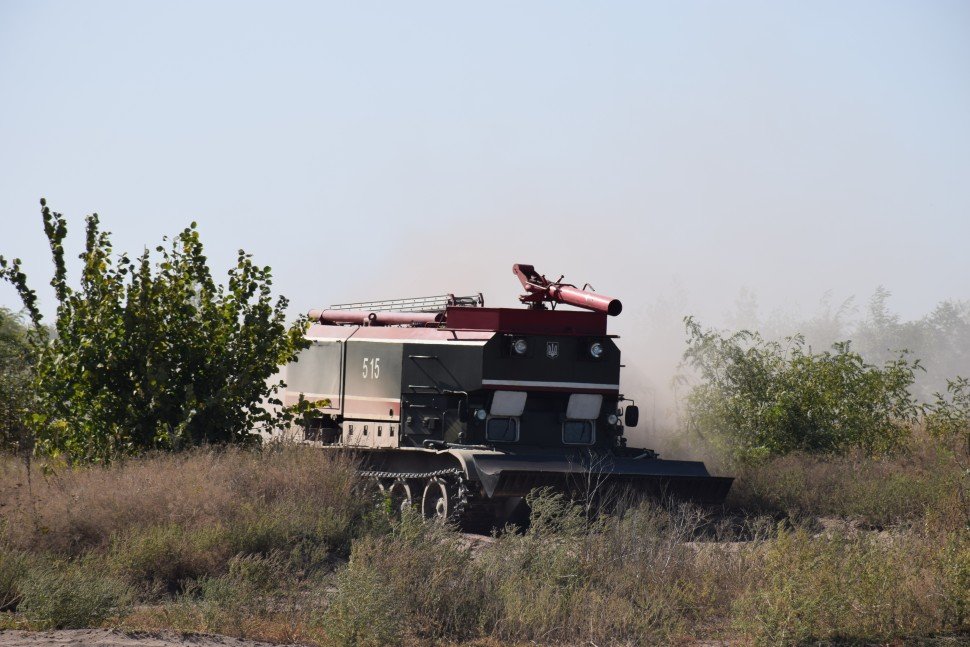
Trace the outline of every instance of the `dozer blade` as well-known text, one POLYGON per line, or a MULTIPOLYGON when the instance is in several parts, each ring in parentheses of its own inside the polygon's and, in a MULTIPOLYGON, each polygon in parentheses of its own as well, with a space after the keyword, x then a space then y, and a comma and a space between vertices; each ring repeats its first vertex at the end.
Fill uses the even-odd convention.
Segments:
POLYGON ((711 476, 702 462, 652 459, 641 459, 592 456, 576 459, 564 456, 475 454, 472 461, 488 497, 524 496, 535 488, 551 487, 568 491, 615 488, 664 499, 686 500, 706 504, 720 504, 724 502, 734 478, 711 476))

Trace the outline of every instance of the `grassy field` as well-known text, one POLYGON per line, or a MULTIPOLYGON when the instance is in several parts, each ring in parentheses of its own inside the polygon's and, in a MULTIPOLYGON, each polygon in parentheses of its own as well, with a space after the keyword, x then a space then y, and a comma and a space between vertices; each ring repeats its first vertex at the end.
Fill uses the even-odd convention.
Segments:
POLYGON ((282 446, 260 450, 202 450, 134 459, 105 468, 34 464, 29 477, 24 464, 11 457, 0 460, 0 627, 26 629, 113 626, 136 630, 169 629, 319 645, 452 644, 684 644, 714 639, 765 645, 828 642, 964 642, 970 628, 970 541, 964 472, 949 453, 923 449, 895 459, 784 457, 741 471, 727 506, 714 510, 631 501, 612 515, 589 522, 578 508, 548 493, 535 499, 531 529, 481 542, 411 517, 392 521, 381 502, 356 480, 352 463, 314 449, 282 446))

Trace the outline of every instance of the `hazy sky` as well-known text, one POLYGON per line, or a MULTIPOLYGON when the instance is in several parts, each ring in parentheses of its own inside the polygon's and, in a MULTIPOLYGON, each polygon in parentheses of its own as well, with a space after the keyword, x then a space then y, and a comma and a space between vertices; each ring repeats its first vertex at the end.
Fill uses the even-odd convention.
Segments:
MULTIPOLYGON (((943 298, 970 298, 970 10, 969 2, 858 2, 474 3, 0 2, 0 253, 23 258, 34 285, 46 287, 51 267, 41 228, 38 197, 69 216, 75 253, 79 247, 84 214, 98 211, 118 250, 138 251, 197 219, 213 265, 222 273, 241 246, 275 270, 277 288, 300 310, 339 301, 484 290, 491 305, 510 305, 519 291, 509 266, 520 261, 624 299, 630 315, 616 324, 627 335, 639 306, 679 293, 686 308, 714 318, 727 311, 743 287, 755 293, 763 307, 814 307, 823 293, 864 298, 881 284, 893 292, 892 306, 906 316, 918 317, 943 298)), ((20 307, 12 288, 1 286, 0 305, 20 307)), ((53 311, 50 290, 44 290, 44 311, 53 311)))

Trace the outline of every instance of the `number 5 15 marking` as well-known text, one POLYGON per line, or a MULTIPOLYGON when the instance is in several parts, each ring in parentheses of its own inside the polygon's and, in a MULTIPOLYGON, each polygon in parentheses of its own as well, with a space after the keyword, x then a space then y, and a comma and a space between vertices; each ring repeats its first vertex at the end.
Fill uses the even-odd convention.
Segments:
POLYGON ((380 358, 371 358, 363 357, 362 374, 363 379, 379 379, 380 371, 380 358))

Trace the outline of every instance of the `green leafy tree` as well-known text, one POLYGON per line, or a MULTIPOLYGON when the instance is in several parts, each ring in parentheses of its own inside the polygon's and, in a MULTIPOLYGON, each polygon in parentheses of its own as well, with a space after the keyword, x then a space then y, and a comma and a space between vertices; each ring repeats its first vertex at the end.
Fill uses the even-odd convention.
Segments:
POLYGON ((298 351, 305 346, 305 319, 287 327, 285 320, 286 298, 273 299, 271 268, 258 266, 241 250, 224 286, 213 281, 195 223, 155 249, 157 260, 147 250, 137 258, 113 254, 109 233, 101 230, 97 213, 87 217, 80 281, 76 287, 69 285, 63 245, 67 232, 66 220, 41 201, 42 217, 54 264, 53 288, 58 304, 53 339, 46 341, 35 292, 29 288, 19 262, 0 259, 0 274, 17 288, 34 329, 31 339, 36 350, 38 413, 32 418, 40 448, 77 459, 102 461, 155 448, 174 448, 205 443, 252 442, 259 436, 253 430, 281 422, 268 405, 279 405, 275 395, 282 384, 270 381, 280 365, 295 359, 298 351))
POLYGON ((30 445, 30 438, 28 434, 30 414, 33 401, 33 384, 35 376, 32 347, 28 340, 28 330, 19 316, 4 308, 0 308, 0 451, 16 451, 30 445))
POLYGON ((689 428, 735 460, 748 461, 792 452, 837 453, 856 447, 872 454, 891 452, 902 446, 921 411, 909 391, 919 367, 918 361, 909 362, 904 352, 880 367, 868 364, 844 341, 821 353, 812 352, 801 336, 789 337, 784 344, 764 340, 759 334, 743 330, 730 335, 704 329, 690 317, 686 321, 688 340, 685 362, 700 378, 686 399, 689 428))

